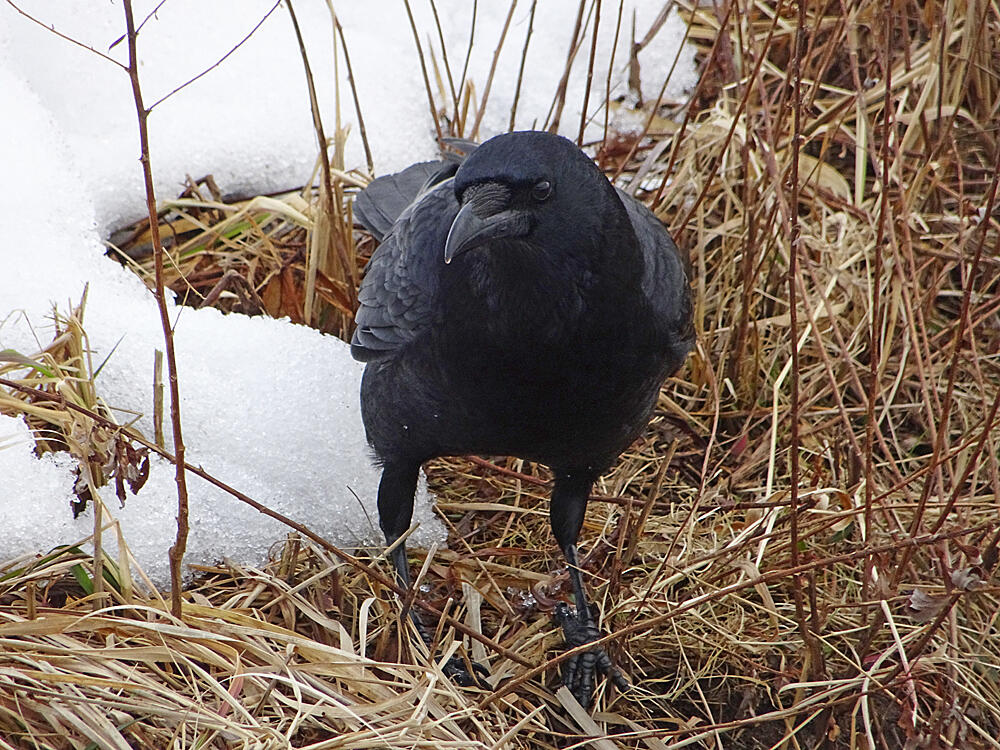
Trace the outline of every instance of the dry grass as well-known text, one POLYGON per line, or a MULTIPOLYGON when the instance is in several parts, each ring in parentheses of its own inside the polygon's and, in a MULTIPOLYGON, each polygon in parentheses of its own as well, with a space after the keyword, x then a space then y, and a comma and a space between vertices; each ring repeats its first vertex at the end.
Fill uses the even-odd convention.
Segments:
MULTIPOLYGON (((995 203, 1000 99, 1000 8, 995 1, 885 2, 809 2, 801 31, 793 7, 768 1, 688 10, 705 69, 682 125, 652 117, 647 139, 618 137, 599 148, 599 163, 653 206, 693 257, 699 345, 686 367, 664 387, 654 423, 598 487, 583 531, 587 574, 619 662, 638 686, 623 697, 602 691, 592 720, 556 689, 560 638, 548 614, 569 582, 548 527, 544 471, 515 460, 448 459, 428 467, 439 509, 451 528, 449 549, 412 553, 424 597, 542 669, 532 672, 465 638, 471 657, 488 664, 497 681, 495 693, 454 687, 399 629, 398 609, 380 583, 316 546, 293 540, 268 570, 204 570, 179 622, 120 576, 121 566, 106 560, 107 593, 85 594, 91 562, 73 548, 40 561, 13 561, 0 578, 0 747, 413 747, 1000 748, 1000 611, 994 574, 998 554, 1000 347, 1000 257, 995 203)), ((356 250, 346 207, 331 222, 331 266, 309 265, 316 206, 307 193, 230 205, 195 194, 170 205, 166 238, 175 230, 173 288, 190 301, 212 297, 235 310, 294 315, 326 330, 346 332, 353 291, 346 282, 364 261, 367 239, 356 250), (310 273, 320 303, 305 308, 310 273)), ((442 128, 459 133, 476 118, 470 89, 463 87, 442 128)), ((368 180, 333 167, 342 192, 368 180)), ((451 627, 437 633, 444 655, 460 645, 451 627)))

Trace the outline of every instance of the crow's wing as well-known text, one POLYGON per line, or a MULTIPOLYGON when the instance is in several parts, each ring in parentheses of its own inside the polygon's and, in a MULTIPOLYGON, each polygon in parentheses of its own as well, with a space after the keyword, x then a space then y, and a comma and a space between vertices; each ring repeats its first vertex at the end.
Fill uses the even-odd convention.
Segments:
POLYGON ((452 161, 433 161, 414 164, 398 173, 383 176, 374 180, 354 199, 354 217, 381 243, 404 210, 428 189, 454 175, 459 163, 452 161))
POLYGON ((460 165, 468 155, 477 148, 478 144, 463 139, 445 138, 444 143, 448 150, 442 150, 442 160, 417 163, 410 166, 400 172, 376 178, 354 199, 354 217, 381 243, 404 210, 425 192, 454 175, 460 165))
POLYGON ((692 324, 692 303, 688 276, 680 252, 665 227, 647 207, 619 189, 618 193, 626 209, 644 256, 643 291, 650 302, 658 323, 668 334, 679 363, 692 347, 694 343, 694 332, 692 324))
POLYGON ((355 359, 365 362, 385 357, 413 340, 434 323, 434 303, 437 295, 439 274, 444 263, 444 246, 449 228, 459 208, 449 179, 431 188, 404 209, 370 259, 359 289, 359 308, 356 315, 357 326, 352 338, 351 351, 355 359))

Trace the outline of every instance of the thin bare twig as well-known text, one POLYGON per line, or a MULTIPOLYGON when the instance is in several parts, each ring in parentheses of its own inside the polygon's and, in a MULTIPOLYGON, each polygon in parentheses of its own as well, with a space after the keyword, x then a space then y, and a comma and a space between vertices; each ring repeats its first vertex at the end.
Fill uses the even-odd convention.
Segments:
POLYGON ((459 98, 455 85, 449 60, 447 45, 444 36, 437 7, 435 0, 430 0, 430 5, 434 19, 439 41, 441 48, 442 57, 454 109, 457 113, 459 104, 459 98))
POLYGON ((556 90, 553 101, 547 114, 544 129, 557 134, 566 95, 569 78, 574 60, 580 44, 580 38, 586 4, 586 0, 580 0, 571 38, 563 73, 556 90))
POLYGON ((279 7, 281 0, 276 0, 276 2, 258 22, 240 41, 213 64, 182 84, 178 86, 159 99, 154 102, 149 108, 151 110, 169 98, 206 75, 220 65, 255 34, 256 32, 277 8, 279 7))
POLYGON ((161 0, 145 17, 135 30, 137 34, 141 33, 142 29, 149 20, 154 17, 159 10, 166 4, 167 0, 161 0))
MULTIPOLYGON (((673 172, 673 168, 678 155, 681 144, 693 113, 692 103, 696 101, 706 81, 706 76, 701 76, 689 98, 684 109, 685 114, 678 132, 674 136, 670 155, 662 178, 652 201, 652 207, 654 211, 659 205, 665 188, 673 172)), ((713 44, 707 64, 712 65, 722 50, 722 35, 719 34, 713 44)), ((767 38, 768 42, 773 35, 783 4, 783 0, 779 0, 767 38)), ((726 7, 726 11, 720 23, 723 27, 728 23, 736 3, 730 1, 726 7)), ((695 208, 705 195, 696 200, 689 213, 688 217, 692 214, 695 208)), ((733 130, 740 119, 738 116, 733 118, 733 130)), ((757 63, 757 69, 763 64, 764 56, 757 63)), ((684 226, 686 219, 675 226, 684 226)), ((744 111, 742 100, 740 112, 744 111)), ((704 193, 709 188, 706 184, 704 193)), ((731 138, 731 133, 726 142, 731 138)))
POLYGON ((129 68, 124 64, 97 50, 92 47, 81 42, 58 31, 54 27, 44 23, 22 9, 11 0, 5 1, 18 13, 47 31, 64 40, 74 45, 90 52, 100 58, 126 71, 129 68))
MULTIPOLYGON (((468 71, 472 53, 475 36, 478 11, 478 0, 473 0, 472 7, 472 15, 470 25, 469 38, 458 88, 459 101, 464 96, 463 92, 465 91, 468 71)), ((459 104, 457 102, 453 118, 455 122, 459 122, 459 104)))
POLYGON ((361 109, 360 102, 347 45, 341 25, 333 9, 332 2, 328 0, 328 6, 332 14, 337 33, 341 41, 341 47, 343 51, 349 85, 350 85, 355 105, 355 110, 358 120, 359 130, 366 158, 367 166, 370 174, 374 174, 374 162, 361 109))
POLYGON ((499 57, 503 47, 518 0, 512 0, 499 39, 495 48, 487 79, 473 125, 472 131, 467 135, 472 141, 476 139, 481 122, 484 115, 495 74, 499 57))
POLYGON ((508 128, 509 131, 513 131, 515 127, 515 122, 517 109, 527 57, 530 40, 532 35, 535 13, 537 4, 537 0, 532 0, 527 27, 515 89, 508 128))
POLYGON ((131 0, 124 0, 129 60, 128 69, 137 114, 141 150, 140 161, 142 165, 148 215, 155 262, 155 296, 165 343, 170 399, 171 422, 174 451, 176 457, 175 482, 177 486, 178 508, 176 539, 169 551, 171 582, 171 611, 176 618, 182 617, 182 563, 188 538, 188 497, 184 462, 185 448, 182 437, 178 373, 177 368, 172 326, 170 322, 164 284, 164 252, 160 236, 150 157, 147 121, 150 110, 144 107, 139 77, 139 64, 136 46, 136 34, 131 0))
MULTIPOLYGON (((796 344, 799 338, 797 291, 798 260, 801 250, 802 238, 799 218, 800 186, 799 165, 801 144, 803 140, 801 120, 802 110, 802 60, 807 24, 807 0, 798 0, 798 16, 794 39, 794 52, 790 73, 793 80, 793 135, 790 165, 791 198, 789 249, 789 260, 787 274, 789 330, 792 343, 791 355, 789 421, 789 495, 790 499, 789 518, 791 565, 798 568, 800 562, 799 547, 799 493, 800 473, 799 460, 800 442, 799 427, 801 370, 799 348, 796 344)), ((822 674, 822 652, 806 620, 801 578, 797 575, 791 579, 797 621, 803 642, 809 647, 810 661, 802 676, 808 681, 813 674, 822 674)))
POLYGON ((429 112, 433 121, 436 133, 439 148, 444 148, 444 137, 434 101, 433 95, 428 74, 424 55, 409 0, 404 0, 404 2, 417 52, 428 101, 429 112))
POLYGON ((579 129, 577 141, 577 146, 582 147, 585 127, 588 119, 587 115, 589 100, 592 84, 595 59, 600 22, 601 8, 601 0, 595 0, 596 8, 593 15, 594 19, 591 47, 588 62, 587 75, 579 129))
POLYGON ((602 149, 606 146, 610 118, 611 100, 611 81, 613 76, 614 64, 620 37, 621 24, 623 15, 624 0, 619 0, 615 31, 608 63, 605 92, 603 129, 602 142, 602 149))

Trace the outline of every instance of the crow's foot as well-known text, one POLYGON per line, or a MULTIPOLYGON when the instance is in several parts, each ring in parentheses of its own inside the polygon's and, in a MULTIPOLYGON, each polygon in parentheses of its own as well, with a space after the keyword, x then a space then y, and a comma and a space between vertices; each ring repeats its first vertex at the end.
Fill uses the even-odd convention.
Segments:
MULTIPOLYGON (((455 683, 462 687, 477 687, 485 689, 492 689, 486 680, 491 674, 485 666, 457 654, 447 660, 442 667, 444 674, 455 683)), ((430 629, 426 626, 417 613, 411 610, 410 615, 412 621, 426 646, 434 653, 434 640, 430 629)))
POLYGON ((489 670, 481 664, 456 655, 450 658, 443 666, 443 671, 448 678, 462 687, 477 687, 485 689, 491 689, 486 679, 490 676, 489 670))
MULTIPOLYGON (((621 692, 628 689, 630 685, 602 647, 597 647, 575 655, 565 662, 563 677, 564 683, 583 707, 589 709, 593 699, 594 685, 597 675, 606 674, 621 692)), ((600 638, 601 634, 591 618, 589 611, 585 608, 574 614, 567 604, 561 602, 555 606, 555 618, 563 630, 567 648, 572 649, 594 641, 600 638)))

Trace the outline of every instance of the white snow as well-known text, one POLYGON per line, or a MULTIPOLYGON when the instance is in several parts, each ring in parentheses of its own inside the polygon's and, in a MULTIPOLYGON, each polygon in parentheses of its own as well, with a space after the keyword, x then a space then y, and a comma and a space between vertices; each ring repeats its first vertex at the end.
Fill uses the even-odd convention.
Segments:
MULTIPOLYGON (((143 414, 136 426, 151 436, 153 351, 164 346, 153 297, 135 277, 104 256, 103 236, 145 213, 136 122, 128 78, 120 68, 28 21, 7 3, 0 3, 0 347, 31 356, 52 338, 51 308, 70 309, 90 284, 84 322, 96 363, 111 355, 97 380, 100 396, 113 408, 143 414)), ((375 501, 378 477, 365 444, 357 397, 361 370, 342 342, 287 322, 173 307, 185 438, 190 462, 343 546, 380 542, 375 501)), ((279 6, 251 37, 216 68, 154 109, 150 121, 153 165, 159 199, 175 196, 185 176, 213 174, 225 192, 272 191, 295 187, 308 180, 317 153, 301 61, 286 7, 279 6)), ((432 125, 412 34, 404 8, 397 0, 334 3, 344 30, 377 173, 385 173, 435 155, 432 125)), ((36 457, 23 420, 0 416, 0 561, 86 538, 94 522, 89 512, 72 520, 73 459, 64 455, 36 457)), ((266 15, 273 0, 169 0, 148 20, 139 37, 142 82, 147 106, 218 61, 266 15)), ((258 565, 286 529, 190 474, 191 528, 187 562, 235 561, 258 565)), ((103 488, 101 497, 122 523, 126 540, 144 571, 159 585, 168 579, 166 551, 173 539, 176 497, 172 466, 156 458, 148 484, 120 510, 112 488, 103 488)), ((578 3, 570 0, 538 2, 515 127, 542 126, 563 70, 578 3)), ((70 0, 15 0, 19 7, 60 32, 121 62, 125 57, 121 2, 81 3, 70 0)), ((499 59, 479 137, 507 130, 530 7, 518 4, 499 59)), ((328 130, 332 134, 335 92, 331 25, 326 3, 296 2, 328 130)), ((509 5, 480 2, 468 76, 481 96, 509 5)), ((644 98, 655 99, 683 36, 683 24, 674 14, 640 55, 644 98)), ((603 101, 618 4, 603 3, 586 138, 600 139, 604 115, 594 103, 603 101)), ((468 44, 472 4, 463 0, 437 0, 452 73, 459 77, 468 44)), ((660 2, 627 2, 613 72, 615 90, 625 97, 625 68, 633 14, 640 39, 662 7, 660 2)), ((579 127, 592 25, 588 27, 569 82, 560 131, 574 138, 579 127)), ((346 164, 363 168, 364 156, 342 58, 340 63, 342 119, 350 125, 346 164)), ((445 535, 421 487, 414 544, 441 541, 445 535)), ((412 2, 425 55, 441 55, 429 2, 412 2)), ((693 51, 684 48, 666 96, 678 99, 694 81, 693 51)), ((136 17, 143 18, 156 4, 136 1, 136 17)))

